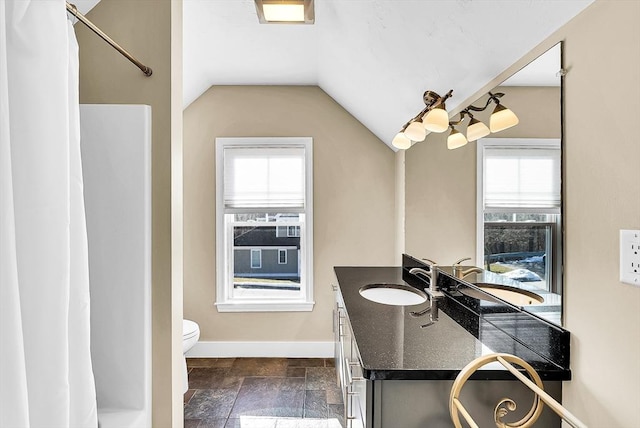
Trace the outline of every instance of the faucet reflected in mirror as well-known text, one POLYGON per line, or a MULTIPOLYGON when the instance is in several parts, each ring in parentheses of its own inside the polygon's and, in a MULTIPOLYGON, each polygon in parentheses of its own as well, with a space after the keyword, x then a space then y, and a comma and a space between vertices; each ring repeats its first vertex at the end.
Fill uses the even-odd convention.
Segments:
MULTIPOLYGON (((483 107, 492 93, 504 93, 510 107, 518 114, 519 124, 500 133, 493 138, 480 138, 476 144, 465 146, 453 152, 442 146, 447 137, 440 134, 429 134, 424 143, 414 145, 403 154, 406 175, 405 252, 418 255, 427 254, 442 260, 460 254, 470 254, 474 258, 465 265, 465 258, 443 270, 456 278, 475 283, 473 275, 490 272, 521 282, 545 296, 545 301, 553 301, 554 324, 562 325, 563 235, 561 163, 562 159, 562 53, 560 43, 474 102, 483 107), (551 165, 540 169, 535 175, 540 187, 549 183, 553 191, 546 194, 544 204, 528 200, 524 191, 511 192, 523 182, 505 177, 507 168, 495 167, 509 161, 508 171, 526 172, 522 164, 551 165), (426 186, 430 189, 428 198, 423 197, 426 186), (502 188, 502 193, 492 190, 502 188)), ((490 110, 474 113, 474 117, 487 122, 490 110)), ((528 305, 524 310, 534 312, 528 305)))
POLYGON ((473 273, 483 273, 484 271, 483 269, 475 266, 465 269, 461 266, 461 262, 471 260, 470 256, 459 260, 454 263, 452 267, 453 273, 457 278, 462 279, 469 275, 473 273))

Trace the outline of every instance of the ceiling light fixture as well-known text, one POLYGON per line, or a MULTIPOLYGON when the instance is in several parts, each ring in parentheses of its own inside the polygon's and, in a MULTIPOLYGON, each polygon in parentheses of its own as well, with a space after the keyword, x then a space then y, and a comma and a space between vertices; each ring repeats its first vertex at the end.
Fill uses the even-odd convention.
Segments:
POLYGON ((260 23, 281 24, 313 24, 315 20, 314 9, 314 0, 254 0, 258 17, 260 23))
POLYGON ((500 99, 505 93, 489 93, 489 97, 485 105, 481 107, 470 105, 461 111, 459 121, 450 121, 445 105, 445 101, 452 96, 452 89, 444 97, 432 91, 426 91, 423 96, 423 100, 426 106, 423 110, 405 124, 392 141, 392 145, 399 149, 407 149, 411 147, 412 142, 420 142, 426 138, 427 131, 441 133, 449 129, 451 130, 447 140, 447 148, 452 149, 462 147, 470 141, 475 141, 490 134, 507 129, 518 124, 519 120, 513 112, 500 103, 500 99), (486 110, 491 103, 495 102, 496 106, 490 118, 490 123, 489 127, 479 120, 475 118, 471 112, 480 112, 486 110), (469 121, 466 131, 466 137, 454 127, 461 124, 468 115, 469 121))

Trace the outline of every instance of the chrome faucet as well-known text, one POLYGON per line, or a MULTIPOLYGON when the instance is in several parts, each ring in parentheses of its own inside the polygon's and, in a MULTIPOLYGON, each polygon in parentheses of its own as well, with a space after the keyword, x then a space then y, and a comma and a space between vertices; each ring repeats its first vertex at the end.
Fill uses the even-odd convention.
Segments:
POLYGON ((430 267, 430 271, 427 271, 421 268, 412 268, 409 272, 410 274, 417 275, 419 274, 425 277, 429 278, 429 287, 424 290, 429 296, 437 298, 444 297, 437 284, 437 272, 436 265, 432 264, 430 267))
POLYGON ((429 286, 424 291, 430 296, 430 306, 420 311, 412 311, 408 314, 413 317, 418 317, 430 312, 430 320, 427 324, 421 325, 421 328, 428 327, 438 320, 438 300, 444 298, 444 294, 439 290, 437 283, 437 265, 433 262, 429 260, 430 271, 418 267, 410 269, 408 273, 415 275, 420 275, 429 278, 429 286))
POLYGON ((452 267, 454 276, 460 279, 462 279, 466 276, 472 273, 482 273, 484 269, 477 267, 473 267, 463 270, 460 263, 464 261, 471 260, 468 256, 467 258, 463 258, 455 262, 452 267))

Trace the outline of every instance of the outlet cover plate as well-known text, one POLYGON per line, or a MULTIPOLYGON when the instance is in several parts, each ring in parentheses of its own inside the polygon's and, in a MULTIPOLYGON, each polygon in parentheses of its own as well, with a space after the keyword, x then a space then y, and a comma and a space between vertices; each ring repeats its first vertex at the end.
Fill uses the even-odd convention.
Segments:
POLYGON ((620 281, 632 285, 640 286, 640 230, 620 230, 620 281))

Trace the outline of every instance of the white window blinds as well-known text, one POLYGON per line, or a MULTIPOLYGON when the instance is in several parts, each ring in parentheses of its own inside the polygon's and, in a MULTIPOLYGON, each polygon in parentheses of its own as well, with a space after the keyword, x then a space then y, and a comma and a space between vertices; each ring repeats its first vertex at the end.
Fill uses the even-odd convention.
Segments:
POLYGON ((305 204, 305 150, 304 146, 296 147, 264 147, 224 147, 224 206, 226 210, 241 209, 259 209, 266 210, 283 209, 304 210, 305 204))
POLYGON ((505 209, 525 211, 530 209, 554 214, 560 213, 561 195, 561 181, 560 148, 551 147, 539 148, 525 148, 517 147, 511 148, 486 146, 484 154, 484 211, 505 211, 505 209))

